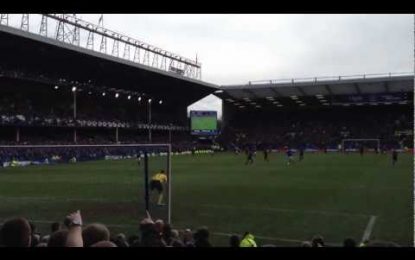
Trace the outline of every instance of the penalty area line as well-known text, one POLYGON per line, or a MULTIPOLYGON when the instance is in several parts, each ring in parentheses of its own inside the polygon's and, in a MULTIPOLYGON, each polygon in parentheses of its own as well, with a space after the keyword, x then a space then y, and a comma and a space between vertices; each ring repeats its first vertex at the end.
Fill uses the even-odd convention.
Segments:
POLYGON ((241 207, 229 205, 209 204, 202 204, 201 207, 214 208, 224 208, 241 210, 245 210, 258 211, 256 210, 275 212, 289 212, 296 213, 315 214, 339 216, 343 216, 368 217, 372 215, 370 215, 357 213, 339 212, 335 211, 313 210, 309 210, 291 209, 284 208, 262 207, 255 207, 253 206, 249 207, 243 206, 241 207))

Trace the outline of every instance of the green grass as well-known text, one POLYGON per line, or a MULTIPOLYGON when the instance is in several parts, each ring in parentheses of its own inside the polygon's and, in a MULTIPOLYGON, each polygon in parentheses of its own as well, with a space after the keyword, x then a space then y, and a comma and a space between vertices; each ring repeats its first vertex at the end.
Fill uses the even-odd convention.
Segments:
POLYGON ((216 130, 217 126, 217 119, 214 117, 193 117, 191 121, 191 128, 194 130, 216 130))
MULTIPOLYGON (((249 231, 256 235, 260 244, 269 243, 292 246, 299 246, 299 241, 309 239, 315 234, 320 234, 330 243, 339 244, 348 236, 360 241, 371 216, 377 217, 370 239, 394 241, 402 245, 413 246, 413 155, 401 154, 397 166, 392 167, 390 155, 380 155, 368 154, 362 157, 356 154, 345 155, 331 154, 306 154, 303 162, 288 166, 283 154, 271 154, 269 163, 263 161, 260 153, 253 165, 244 165, 245 156, 225 153, 213 155, 173 156, 172 163, 173 176, 172 181, 172 223, 177 228, 208 226, 212 233, 213 245, 227 245, 227 234, 249 231)), ((132 160, 120 161, 102 161, 79 163, 72 165, 44 166, 34 166, 23 168, 8 168, 0 170, 0 220, 19 215, 26 216, 35 221, 42 232, 47 231, 50 221, 59 221, 72 210, 81 209, 85 222, 102 222, 110 226, 112 232, 137 232, 139 219, 143 217, 143 175, 132 160)), ((162 166, 165 157, 152 160, 152 171, 162 166)))

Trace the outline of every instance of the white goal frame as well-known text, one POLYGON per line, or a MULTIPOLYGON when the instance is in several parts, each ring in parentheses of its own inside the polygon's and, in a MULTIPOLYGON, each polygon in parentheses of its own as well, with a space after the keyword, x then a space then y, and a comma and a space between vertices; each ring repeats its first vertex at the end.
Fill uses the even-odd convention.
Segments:
POLYGON ((171 144, 162 143, 160 144, 138 144, 131 143, 129 144, 105 144, 79 145, 75 144, 67 145, 61 145, 57 144, 51 145, 0 145, 0 149, 21 148, 50 148, 81 147, 166 147, 168 152, 167 157, 167 173, 168 179, 167 177, 168 193, 168 211, 167 222, 171 225, 171 189, 172 191, 171 184, 172 173, 171 168, 171 159, 172 153, 171 144))
POLYGON ((377 143, 377 148, 379 152, 380 150, 380 139, 373 139, 375 138, 369 139, 371 138, 367 139, 362 138, 358 139, 343 139, 341 144, 342 146, 342 151, 346 151, 345 142, 358 142, 369 141, 373 141, 377 143))

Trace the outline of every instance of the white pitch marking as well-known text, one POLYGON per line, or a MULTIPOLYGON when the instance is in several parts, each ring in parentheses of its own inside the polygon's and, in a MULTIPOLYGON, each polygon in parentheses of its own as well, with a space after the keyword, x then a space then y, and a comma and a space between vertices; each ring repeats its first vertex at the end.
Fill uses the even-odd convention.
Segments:
MULTIPOLYGON (((344 216, 356 216, 367 217, 372 216, 367 214, 353 213, 341 212, 331 211, 309 210, 301 210, 281 208, 267 207, 241 207, 228 205, 210 204, 200 204, 199 207, 216 208, 224 208, 244 210, 252 210, 254 211, 258 210, 280 212, 293 212, 311 214, 333 215, 344 216)), ((69 201, 67 202, 76 201, 86 201, 107 203, 116 202, 137 202, 137 200, 117 200, 101 198, 87 198, 89 199, 81 198, 75 198, 53 197, 16 197, 0 196, 0 200, 23 200, 56 201, 69 201)))
POLYGON ((365 230, 363 234, 361 243, 365 242, 363 241, 368 241, 372 232, 373 228, 377 218, 377 216, 373 216, 373 214, 370 218, 365 230))
POLYGON ((367 217, 371 215, 356 213, 349 213, 343 212, 329 211, 309 210, 305 210, 287 209, 283 208, 263 207, 242 207, 226 205, 216 205, 210 204, 208 205, 201 205, 199 206, 206 207, 210 207, 215 208, 213 207, 224 208, 236 209, 247 210, 262 210, 266 211, 285 212, 293 212, 306 213, 317 214, 330 215, 351 216, 358 216, 367 217))

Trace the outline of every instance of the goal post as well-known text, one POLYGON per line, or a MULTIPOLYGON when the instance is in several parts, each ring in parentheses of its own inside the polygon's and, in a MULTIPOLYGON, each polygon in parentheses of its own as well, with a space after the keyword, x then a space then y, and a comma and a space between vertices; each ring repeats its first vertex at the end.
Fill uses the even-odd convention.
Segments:
MULTIPOLYGON (((83 201, 79 205, 87 204, 93 210, 93 203, 108 204, 108 213, 102 208, 103 214, 118 214, 112 211, 111 206, 125 207, 125 212, 117 212, 121 214, 130 214, 122 217, 137 220, 146 216, 147 210, 154 219, 160 219, 171 224, 171 183, 172 178, 171 159, 172 152, 171 144, 126 144, 62 145, 56 144, 54 145, 0 145, 0 170, 14 172, 21 171, 46 173, 45 176, 54 175, 51 177, 59 179, 54 173, 58 171, 56 166, 63 165, 75 165, 62 168, 66 171, 65 178, 71 178, 73 170, 73 178, 80 174, 80 181, 84 178, 97 178, 91 180, 93 190, 84 190, 89 195, 84 197, 81 190, 76 198, 62 198, 63 201, 83 201), (167 176, 167 181, 163 187, 163 206, 159 207, 152 202, 151 195, 157 196, 155 191, 151 193, 149 183, 153 175, 163 170, 167 176), (101 176, 105 185, 100 191, 101 176), (115 196, 120 201, 117 206, 115 196), (35 170, 36 166, 40 166, 39 170, 35 170), (23 168, 18 170, 12 168, 23 168), (97 196, 91 198, 87 196, 97 196)), ((49 195, 53 195, 39 193, 36 197, 49 195)), ((71 189, 68 185, 68 194, 72 194, 71 189)), ((68 202, 68 211, 70 207, 68 202)), ((45 183, 49 180, 45 179, 45 183)))
POLYGON ((360 147, 361 146, 369 148, 379 152, 380 150, 380 139, 370 138, 356 138, 354 139, 343 139, 341 144, 342 150, 343 152, 358 151, 360 147))

